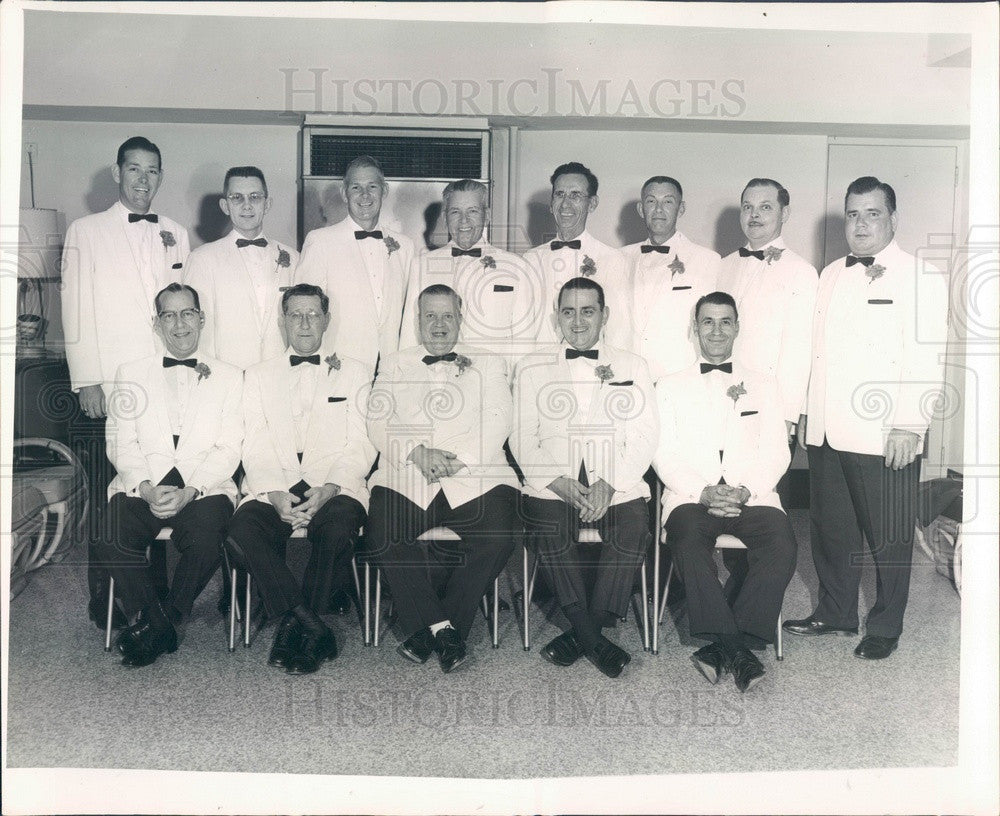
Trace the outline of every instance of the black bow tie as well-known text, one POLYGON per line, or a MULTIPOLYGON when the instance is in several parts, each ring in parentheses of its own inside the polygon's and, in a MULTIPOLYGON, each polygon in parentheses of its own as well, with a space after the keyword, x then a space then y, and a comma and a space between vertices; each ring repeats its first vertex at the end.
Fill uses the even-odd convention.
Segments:
POLYGON ((857 257, 849 254, 846 258, 846 267, 849 268, 856 264, 861 263, 866 267, 870 267, 874 263, 875 259, 873 256, 869 256, 857 257))
POLYGON ((313 365, 319 365, 321 355, 317 354, 307 356, 291 355, 289 357, 290 365, 294 367, 303 363, 307 363, 313 365))
POLYGON ((574 348, 567 348, 565 351, 565 358, 568 360, 572 360, 581 357, 594 360, 598 360, 598 349, 579 350, 574 348))
POLYGON ((550 244, 550 249, 554 251, 563 248, 568 248, 577 250, 581 249, 581 242, 578 238, 573 240, 567 241, 553 240, 550 244))
POLYGON ((135 223, 141 221, 147 221, 151 223, 158 223, 158 215, 151 213, 144 214, 132 213, 128 213, 128 223, 135 223))
POLYGON ((643 254, 647 254, 653 252, 664 254, 668 254, 671 248, 667 245, 642 245, 639 251, 643 254))
POLYGON ((362 240, 368 238, 383 239, 383 232, 380 230, 367 231, 363 230, 356 230, 354 233, 354 237, 358 240, 362 240))
POLYGON ((253 240, 242 238, 238 238, 235 245, 239 248, 244 248, 249 246, 253 246, 263 248, 267 247, 268 243, 266 239, 262 237, 253 240))
POLYGON ((764 250, 749 250, 744 247, 739 247, 739 256, 744 258, 749 257, 754 257, 759 260, 764 261, 764 250))
POLYGON ((482 254, 482 250, 478 247, 471 248, 466 250, 456 247, 452 247, 451 252, 451 257, 467 256, 479 258, 482 254))
POLYGON ((178 359, 169 357, 163 357, 162 364, 164 368, 169 368, 177 366, 186 366, 193 369, 197 364, 197 358, 178 359))
POLYGON ((714 370, 718 370, 727 373, 732 373, 732 362, 726 362, 718 365, 707 363, 700 363, 700 370, 703 375, 714 370))
POLYGON ((457 353, 453 351, 446 354, 440 355, 425 355, 422 359, 423 363, 429 366, 441 361, 448 362, 454 362, 457 358, 457 353))

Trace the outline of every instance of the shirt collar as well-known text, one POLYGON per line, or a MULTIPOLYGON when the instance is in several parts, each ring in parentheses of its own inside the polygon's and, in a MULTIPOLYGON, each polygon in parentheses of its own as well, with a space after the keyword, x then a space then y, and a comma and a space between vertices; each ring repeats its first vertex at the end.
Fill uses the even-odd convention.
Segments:
MULTIPOLYGON (((245 238, 236 229, 232 229, 228 236, 233 243, 240 239, 245 238)), ((267 239, 263 229, 261 229, 258 234, 248 240, 255 240, 262 238, 267 239)), ((269 245, 272 242, 268 241, 269 245)))
MULTIPOLYGON (((119 201, 116 201, 112 208, 116 208, 120 218, 128 224, 128 215, 132 212, 119 201)), ((156 214, 156 211, 151 207, 147 214, 156 214)), ((153 223, 147 221, 146 223, 153 223)))
MULTIPOLYGON (((783 249, 787 248, 782 236, 779 235, 760 249, 765 252, 768 248, 773 247, 783 249)), ((744 248, 748 250, 754 251, 748 242, 744 244, 744 248)))

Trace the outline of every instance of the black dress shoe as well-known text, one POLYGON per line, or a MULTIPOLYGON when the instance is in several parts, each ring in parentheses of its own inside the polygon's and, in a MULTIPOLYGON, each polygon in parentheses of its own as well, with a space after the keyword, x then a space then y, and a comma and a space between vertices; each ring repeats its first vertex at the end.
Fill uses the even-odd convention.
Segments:
POLYGON ((541 656, 549 662, 559 666, 569 666, 576 662, 584 654, 583 650, 572 629, 556 637, 541 649, 541 656))
MULTIPOLYGON (((106 628, 107 616, 107 596, 105 595, 103 599, 99 597, 91 599, 88 605, 88 615, 90 619, 99 629, 103 630, 106 628)), ((116 604, 112 611, 112 628, 119 629, 128 625, 128 620, 116 604)))
POLYGON ((326 627, 320 632, 303 632, 298 652, 290 659, 286 667, 287 673, 296 675, 309 674, 316 672, 324 661, 335 658, 338 653, 338 649, 334 633, 326 627))
POLYGON ((792 634, 810 636, 829 634, 846 635, 858 635, 857 627, 852 628, 835 626, 815 619, 811 617, 798 620, 785 620, 782 625, 783 630, 792 634))
POLYGON ((293 613, 286 613, 277 630, 267 661, 268 665, 283 668, 287 668, 293 657, 299 652, 302 636, 301 624, 293 613))
POLYGON ((736 687, 741 693, 747 692, 763 679, 765 671, 761 663, 751 651, 745 648, 739 648, 733 652, 730 658, 730 669, 733 673, 736 687))
POLYGON ((892 652, 896 650, 898 643, 898 638, 892 638, 873 635, 866 635, 854 650, 854 654, 858 657, 864 659, 874 660, 887 658, 892 652))
POLYGON ((418 664, 424 664, 435 651, 435 639, 426 626, 412 635, 405 641, 397 646, 396 652, 408 660, 418 664))
POLYGON ((331 595, 329 603, 329 611, 333 614, 344 615, 350 612, 352 604, 352 600, 350 595, 346 590, 340 589, 336 589, 331 595))
POLYGON ((141 667, 152 664, 162 654, 175 652, 178 647, 177 632, 173 625, 168 622, 155 627, 148 619, 136 629, 125 630, 132 635, 119 641, 119 649, 123 652, 122 666, 141 667))
POLYGON ((616 678, 621 674, 624 668, 631 661, 631 656, 624 650, 603 636, 601 636, 594 648, 588 652, 587 656, 602 673, 611 678, 616 678))
POLYGON ((710 683, 715 684, 730 670, 729 657, 723 647, 718 642, 712 642, 696 651, 690 658, 699 671, 710 683))
POLYGON ((446 627, 439 630, 434 637, 434 648, 438 655, 440 664, 443 672, 448 673, 459 667, 467 658, 467 652, 466 645, 458 631, 451 627, 446 627))

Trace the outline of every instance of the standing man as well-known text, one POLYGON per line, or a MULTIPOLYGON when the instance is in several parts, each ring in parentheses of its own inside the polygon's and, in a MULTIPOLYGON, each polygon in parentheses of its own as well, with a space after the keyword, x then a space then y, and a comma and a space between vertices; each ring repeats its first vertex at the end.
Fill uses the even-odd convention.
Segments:
MULTIPOLYGON (((564 283, 571 278, 579 276, 591 278, 602 286, 606 294, 609 315, 605 331, 607 342, 620 349, 632 349, 631 285, 626 263, 621 251, 599 241, 586 230, 588 217, 598 206, 598 178, 580 162, 569 162, 556 168, 550 179, 551 187, 550 210, 556 222, 556 239, 526 251, 524 258, 533 268, 541 285, 545 304, 543 312, 551 308, 554 316, 557 306, 557 298, 564 283)), ((543 343, 560 342, 563 336, 553 319, 543 320, 539 324, 539 341, 543 343)))
POLYGON ((720 259, 718 253, 694 243, 676 229, 678 218, 686 211, 681 183, 669 176, 654 176, 645 182, 641 190, 637 210, 648 230, 648 241, 625 246, 622 251, 629 263, 633 290, 634 351, 647 360, 654 381, 685 368, 696 360, 697 344, 690 333, 694 306, 698 299, 716 288, 720 259))
POLYGON ((255 166, 232 167, 225 174, 223 197, 219 199, 219 206, 229 219, 232 229, 228 235, 193 251, 187 263, 184 280, 199 291, 206 322, 203 343, 204 351, 242 369, 281 354, 285 348, 279 305, 282 293, 290 284, 299 255, 289 246, 267 238, 264 231, 264 219, 272 204, 263 172, 255 166))
POLYGON ((197 355, 204 319, 195 289, 173 282, 156 295, 156 332, 163 342, 165 354, 146 357, 121 365, 109 403, 108 456, 118 473, 108 490, 112 534, 99 548, 102 563, 111 570, 126 615, 138 614, 138 620, 119 635, 118 646, 126 666, 145 666, 178 647, 177 627, 189 619, 193 604, 218 567, 224 530, 232 514, 238 490, 231 477, 238 463, 243 430, 241 407, 243 380, 240 369, 205 355, 197 355), (165 548, 155 537, 168 524, 180 555, 166 599, 160 600, 146 568, 146 548, 165 548))
POLYGON ((636 355, 601 342, 600 334, 609 317, 602 287, 592 279, 577 277, 566 282, 559 293, 557 319, 566 346, 550 346, 520 361, 515 377, 516 413, 509 444, 525 475, 524 512, 535 532, 541 562, 571 628, 542 648, 543 659, 566 667, 585 654, 607 677, 618 677, 631 657, 601 633, 625 615, 635 576, 649 544, 648 510, 649 488, 643 478, 656 449, 658 422, 653 399, 653 386, 646 363, 636 355), (600 558, 591 576, 581 563, 576 544, 581 525, 596 526, 602 541, 600 558))
POLYGON ((401 346, 408 347, 418 343, 417 294, 431 284, 443 284, 455 290, 463 301, 462 340, 495 353, 506 359, 511 368, 516 360, 533 349, 539 332, 543 298, 538 279, 524 259, 517 255, 492 246, 484 239, 484 231, 490 220, 487 186, 473 179, 464 179, 447 185, 443 192, 444 216, 451 237, 448 245, 421 255, 415 262, 408 288, 408 300, 403 317, 401 346))
POLYGON ((414 252, 413 242, 402 234, 391 232, 379 222, 383 201, 388 189, 379 161, 369 156, 360 156, 350 163, 345 172, 342 193, 348 209, 348 217, 338 224, 314 230, 306 237, 294 281, 319 286, 330 295, 331 331, 326 332, 322 352, 326 355, 338 350, 340 354, 360 360, 374 373, 379 357, 384 358, 398 349, 406 286, 414 252))
POLYGON ((810 472, 810 507, 813 557, 819 580, 818 604, 808 619, 786 621, 783 628, 797 635, 857 634, 859 586, 865 538, 876 570, 877 599, 868 614, 865 634, 854 652, 861 659, 886 659, 897 647, 908 597, 921 454, 933 404, 944 382, 942 356, 947 341, 948 291, 944 274, 902 250, 894 240, 898 219, 894 188, 870 175, 851 182, 845 198, 845 233, 851 254, 828 265, 821 274, 813 330, 813 357, 806 416, 799 417, 798 440, 807 446, 810 472))
POLYGON ((789 456, 778 388, 773 378, 759 373, 732 359, 733 344, 740 329, 736 304, 728 293, 712 292, 696 303, 694 330, 699 342, 700 362, 659 381, 655 387, 662 432, 653 466, 665 487, 662 503, 667 538, 675 564, 685 585, 691 635, 711 641, 692 655, 696 668, 713 684, 731 670, 737 689, 744 693, 764 677, 764 667, 750 650, 773 640, 784 592, 794 572, 797 547, 791 527, 774 488, 787 467, 789 456), (718 535, 736 535, 746 547, 750 558, 747 577, 730 604, 718 580, 713 554, 718 535))
POLYGON ((227 545, 254 577, 269 617, 281 619, 267 663, 297 675, 315 672, 323 661, 337 656, 335 635, 318 616, 327 610, 335 575, 350 564, 369 501, 365 480, 376 455, 364 423, 371 376, 360 362, 334 354, 322 359, 319 351, 329 320, 329 299, 320 288, 300 283, 283 293, 281 306, 290 352, 250 367, 246 372, 244 411, 246 432, 243 447, 245 497, 230 525, 227 545), (311 551, 301 588, 285 562, 285 541, 297 528, 306 528, 311 551))
POLYGON ((421 344, 384 358, 369 401, 368 434, 380 453, 379 467, 370 482, 372 489, 366 540, 390 585, 404 641, 396 650, 407 659, 422 664, 436 651, 443 672, 451 672, 467 659, 466 642, 480 599, 513 552, 518 479, 507 463, 503 446, 510 430, 512 403, 503 359, 459 342, 462 302, 454 290, 442 285, 431 285, 418 298, 421 344), (416 539, 435 526, 446 526, 462 538, 458 544, 431 542, 425 552, 416 539))
POLYGON ((118 200, 108 210, 73 221, 67 230, 62 263, 62 316, 71 386, 78 395, 81 413, 88 420, 79 422, 85 437, 89 492, 93 498, 88 553, 89 615, 103 629, 107 606, 107 573, 95 568, 95 543, 106 535, 100 497, 106 492, 110 477, 104 443, 107 403, 118 367, 124 362, 154 354, 162 347, 152 328, 154 295, 169 283, 180 280, 189 249, 188 232, 177 223, 151 209, 163 176, 160 149, 145 137, 135 136, 120 144, 111 174, 118 187, 118 200))

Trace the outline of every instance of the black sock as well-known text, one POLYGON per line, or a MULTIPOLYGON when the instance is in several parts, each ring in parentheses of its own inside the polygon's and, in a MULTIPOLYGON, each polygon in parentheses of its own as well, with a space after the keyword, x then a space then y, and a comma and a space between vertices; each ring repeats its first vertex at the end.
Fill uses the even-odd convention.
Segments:
POLYGON ((619 616, 610 611, 605 611, 602 613, 594 615, 594 619, 596 623, 601 629, 608 628, 614 628, 617 624, 619 620, 619 616))
POLYGON ((562 607, 564 613, 571 624, 576 637, 585 651, 591 651, 600 640, 600 630, 583 606, 577 602, 562 607))
POLYGON ((301 603, 290 611, 299 621, 305 632, 314 634, 319 633, 327 628, 323 622, 314 612, 301 603))

